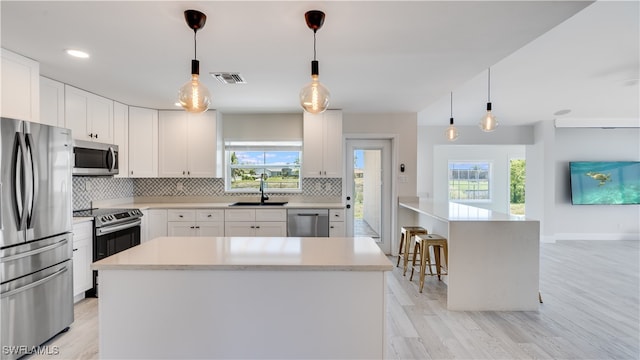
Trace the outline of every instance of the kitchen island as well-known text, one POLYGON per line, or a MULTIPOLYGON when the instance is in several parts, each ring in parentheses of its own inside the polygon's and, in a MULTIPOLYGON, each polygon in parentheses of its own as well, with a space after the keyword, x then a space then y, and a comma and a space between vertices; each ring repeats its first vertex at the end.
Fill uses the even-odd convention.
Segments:
POLYGON ((509 215, 489 210, 457 203, 437 203, 413 199, 399 201, 399 226, 408 225, 419 225, 427 229, 429 233, 441 235, 448 240, 448 275, 443 277, 443 281, 447 283, 447 308, 451 310, 474 311, 525 311, 538 310, 539 302, 539 221, 509 215))
POLYGON ((371 238, 160 237, 92 264, 92 268, 99 271, 99 326, 100 356, 105 359, 180 358, 274 358, 283 359, 316 358, 351 358, 382 359, 384 354, 385 304, 385 273, 394 267, 371 238))

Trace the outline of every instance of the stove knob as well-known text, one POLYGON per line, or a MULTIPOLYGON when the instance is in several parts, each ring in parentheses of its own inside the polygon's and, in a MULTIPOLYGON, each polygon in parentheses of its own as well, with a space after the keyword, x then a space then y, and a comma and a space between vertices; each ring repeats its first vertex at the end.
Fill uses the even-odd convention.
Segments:
POLYGON ((114 218, 114 216, 113 215, 109 215, 109 220, 113 220, 114 218))
POLYGON ((104 222, 107 221, 107 217, 105 216, 104 216, 100 219, 104 222))

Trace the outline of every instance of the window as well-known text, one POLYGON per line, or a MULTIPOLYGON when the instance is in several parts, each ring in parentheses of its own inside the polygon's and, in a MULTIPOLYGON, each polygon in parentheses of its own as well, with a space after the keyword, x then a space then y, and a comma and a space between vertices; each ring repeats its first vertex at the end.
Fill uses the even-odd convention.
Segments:
POLYGON ((301 191, 300 163, 302 146, 301 141, 279 141, 271 142, 249 141, 225 141, 225 161, 226 165, 225 190, 233 192, 259 192, 261 175, 266 174, 265 187, 265 192, 292 192, 301 191))
POLYGON ((449 200, 468 201, 486 201, 491 199, 490 195, 490 163, 486 162, 449 162, 448 171, 449 195, 449 200))

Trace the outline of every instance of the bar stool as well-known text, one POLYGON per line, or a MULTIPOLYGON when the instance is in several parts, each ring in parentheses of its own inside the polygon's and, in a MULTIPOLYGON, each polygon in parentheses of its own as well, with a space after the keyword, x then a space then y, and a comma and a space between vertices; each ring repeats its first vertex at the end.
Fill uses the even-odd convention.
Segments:
POLYGON ((412 280, 415 268, 416 257, 419 253, 420 257, 420 275, 419 292, 422 293, 426 272, 428 266, 429 275, 435 275, 432 270, 433 263, 431 262, 430 255, 430 249, 432 246, 434 252, 436 271, 439 280, 441 280, 441 275, 448 275, 448 255, 447 240, 440 235, 432 234, 424 234, 415 236, 414 255, 412 266, 412 270, 410 278, 410 282, 412 280), (441 249, 443 249, 446 266, 444 268, 441 260, 441 249), (442 273, 443 268, 446 269, 446 273, 442 273))
MULTIPOLYGON (((409 252, 411 239, 417 235, 424 235, 429 234, 427 230, 419 226, 403 226, 401 229, 401 235, 399 245, 397 265, 396 266, 398 267, 400 263, 400 259, 403 258, 403 276, 405 276, 407 271, 408 263, 409 252)), ((415 262, 415 253, 414 251, 413 261, 415 262)))

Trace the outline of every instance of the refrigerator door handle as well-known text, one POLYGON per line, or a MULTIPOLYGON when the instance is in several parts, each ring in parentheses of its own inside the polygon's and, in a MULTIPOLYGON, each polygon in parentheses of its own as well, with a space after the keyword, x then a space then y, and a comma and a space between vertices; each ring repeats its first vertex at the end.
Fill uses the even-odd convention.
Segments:
POLYGON ((27 204, 29 207, 27 214, 27 228, 32 228, 34 211, 37 203, 39 190, 39 182, 38 165, 35 160, 33 155, 34 151, 34 143, 33 138, 30 133, 25 134, 26 142, 26 146, 28 153, 28 159, 30 164, 29 168, 31 175, 29 178, 30 182, 30 186, 31 192, 27 204))
POLYGON ((19 288, 3 293, 0 297, 3 298, 9 297, 18 293, 24 292, 41 284, 49 281, 55 277, 60 275, 67 271, 68 271, 68 267, 64 267, 54 273, 34 282, 19 288))
POLYGON ((3 262, 8 262, 35 255, 49 251, 53 249, 61 247, 67 245, 69 241, 66 237, 64 239, 55 243, 39 248, 20 253, 13 255, 7 256, 2 258, 3 262))
POLYGON ((17 226, 17 230, 20 231, 25 230, 26 224, 26 218, 25 213, 27 200, 26 195, 26 191, 24 182, 26 176, 25 172, 26 164, 26 146, 25 141, 21 133, 17 132, 16 135, 16 145, 14 149, 14 156, 15 162, 12 167, 12 181, 14 196, 14 209, 16 214, 17 226))

